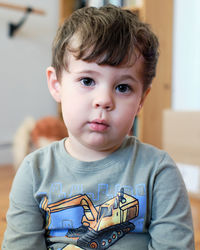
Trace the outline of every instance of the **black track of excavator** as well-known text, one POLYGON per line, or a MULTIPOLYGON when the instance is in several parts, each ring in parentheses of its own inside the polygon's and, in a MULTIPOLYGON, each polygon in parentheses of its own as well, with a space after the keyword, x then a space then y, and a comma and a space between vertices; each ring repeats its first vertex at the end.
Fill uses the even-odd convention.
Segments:
POLYGON ((102 230, 98 232, 93 230, 89 231, 82 236, 78 239, 77 244, 78 246, 84 249, 106 249, 116 242, 118 240, 131 231, 135 228, 134 224, 129 222, 126 222, 124 223, 112 226, 108 228, 102 230))

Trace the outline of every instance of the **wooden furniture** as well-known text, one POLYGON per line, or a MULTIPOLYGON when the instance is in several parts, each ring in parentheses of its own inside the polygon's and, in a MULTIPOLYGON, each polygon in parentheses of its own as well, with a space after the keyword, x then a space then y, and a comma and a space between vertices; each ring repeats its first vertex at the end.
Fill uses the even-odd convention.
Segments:
MULTIPOLYGON (((11 9, 13 10, 25 12, 27 9, 27 7, 15 4, 4 3, 0 3, 0 7, 11 9)), ((32 9, 32 13, 41 15, 45 15, 45 11, 40 9, 34 8, 32 9)))
MULTIPOLYGON (((158 0, 143 0, 143 5, 139 11, 139 16, 146 22, 150 24, 153 30, 159 38, 160 44, 160 56, 157 68, 157 75, 153 82, 151 91, 147 99, 142 111, 139 116, 139 123, 138 121, 139 129, 139 138, 143 141, 154 145, 158 147, 162 147, 162 116, 163 110, 171 107, 171 89, 172 67, 172 36, 173 14, 173 0, 162 1, 158 0)), ((60 0, 60 21, 62 22, 64 18, 70 15, 73 9, 75 2, 74 0, 60 0)), ((126 7, 131 9, 135 6, 126 7)))
POLYGON ((200 111, 181 111, 165 110, 163 114, 163 147, 173 158, 177 162, 183 162, 181 163, 196 165, 200 166, 200 111))
POLYGON ((160 48, 159 47, 160 56, 158 62, 157 69, 157 73, 155 78, 152 84, 152 90, 147 98, 143 108, 140 113, 138 117, 138 138, 144 142, 149 143, 160 148, 164 147, 163 146, 162 139, 162 130, 163 124, 162 120, 163 116, 163 110, 171 108, 171 89, 172 67, 172 41, 173 19, 173 0, 162 1, 158 0, 143 0, 143 6, 140 8, 139 13, 140 18, 150 25, 152 29, 159 38, 160 48))
POLYGON ((172 67, 172 37, 173 15, 173 0, 162 1, 158 0, 144 0, 143 13, 145 22, 149 23, 154 31, 157 35, 159 39, 160 45, 160 55, 157 68, 157 74, 155 79, 153 80, 152 89, 144 105, 141 116, 141 126, 140 139, 145 142, 152 144, 158 147, 162 147, 162 116, 163 110, 171 107, 171 89, 172 67))
POLYGON ((181 111, 165 110, 163 114, 163 149, 170 154, 177 164, 181 172, 186 185, 186 187, 191 196, 195 197, 200 199, 200 142, 199 138, 200 134, 200 111, 181 111))
POLYGON ((63 23, 64 19, 70 15, 74 10, 75 4, 75 0, 60 0, 59 3, 59 22, 60 24, 63 23))

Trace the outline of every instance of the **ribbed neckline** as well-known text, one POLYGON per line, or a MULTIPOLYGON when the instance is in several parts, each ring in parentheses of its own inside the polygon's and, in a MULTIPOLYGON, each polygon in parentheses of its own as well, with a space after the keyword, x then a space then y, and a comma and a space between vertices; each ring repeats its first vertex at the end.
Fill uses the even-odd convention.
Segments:
MULTIPOLYGON (((65 146, 64 147, 66 138, 58 142, 56 146, 56 154, 59 156, 60 160, 64 166, 71 165, 74 172, 82 172, 100 171, 110 167, 117 162, 119 165, 122 160, 123 162, 123 156, 122 158, 123 153, 126 149, 127 152, 127 147, 131 145, 133 146, 135 138, 133 137, 126 137, 123 142, 121 146, 114 152, 109 155, 103 159, 95 161, 89 162, 81 161, 73 157, 66 151, 65 146)), ((130 151, 134 149, 130 147, 130 151)))

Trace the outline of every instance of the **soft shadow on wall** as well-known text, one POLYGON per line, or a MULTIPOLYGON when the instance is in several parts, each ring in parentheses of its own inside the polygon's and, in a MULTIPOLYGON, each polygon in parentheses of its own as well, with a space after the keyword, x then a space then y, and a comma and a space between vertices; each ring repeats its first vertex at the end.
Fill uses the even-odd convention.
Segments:
POLYGON ((26 117, 31 116, 37 119, 44 116, 57 114, 57 106, 48 92, 45 73, 46 68, 51 64, 51 45, 58 26, 59 6, 59 1, 49 0, 50 1, 30 0, 6 0, 5 3, 8 4, 27 7, 27 5, 45 12, 45 15, 41 15, 30 13, 21 28, 11 37, 9 37, 9 23, 17 24, 24 16, 24 12, 15 9, 0 7, 0 66, 1 83, 0 86, 0 115, 1 119, 0 142, 0 164, 4 164, 12 162, 12 142, 15 131, 26 117))

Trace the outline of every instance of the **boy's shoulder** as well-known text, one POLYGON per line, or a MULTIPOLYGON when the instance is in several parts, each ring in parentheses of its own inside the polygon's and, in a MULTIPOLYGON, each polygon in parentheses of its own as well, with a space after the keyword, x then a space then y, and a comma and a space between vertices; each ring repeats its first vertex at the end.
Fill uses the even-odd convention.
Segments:
POLYGON ((46 146, 37 149, 26 156, 23 162, 25 163, 29 163, 32 165, 33 163, 33 165, 37 163, 37 165, 44 163, 49 160, 52 160, 52 158, 56 159, 57 158, 61 158, 64 153, 64 143, 65 139, 63 139, 59 141, 55 141, 46 146))
POLYGON ((140 141, 137 137, 133 136, 127 136, 126 139, 125 144, 128 145, 132 145, 134 150, 137 150, 137 154, 145 154, 163 157, 163 156, 168 155, 167 152, 153 145, 140 141))
POLYGON ((139 165, 147 164, 148 165, 154 166, 154 168, 159 168, 163 166, 169 165, 172 166, 176 165, 174 161, 169 154, 165 151, 161 149, 147 143, 142 142, 137 138, 133 136, 129 137, 127 137, 126 141, 126 145, 132 148, 133 152, 133 156, 135 157, 136 161, 139 165))
POLYGON ((47 154, 53 151, 55 151, 59 149, 62 145, 63 143, 64 145, 64 140, 66 139, 62 139, 62 140, 55 141, 50 143, 47 145, 37 149, 32 152, 26 156, 29 157, 35 157, 35 156, 47 154))

